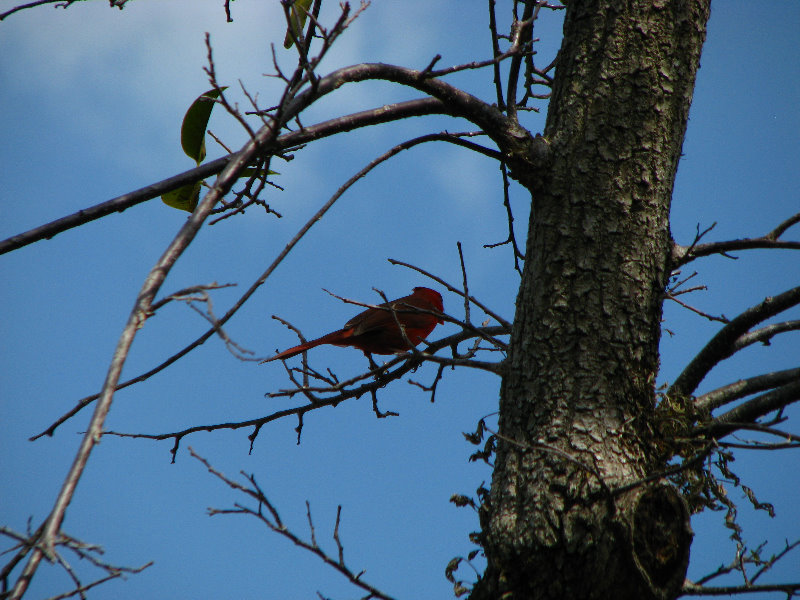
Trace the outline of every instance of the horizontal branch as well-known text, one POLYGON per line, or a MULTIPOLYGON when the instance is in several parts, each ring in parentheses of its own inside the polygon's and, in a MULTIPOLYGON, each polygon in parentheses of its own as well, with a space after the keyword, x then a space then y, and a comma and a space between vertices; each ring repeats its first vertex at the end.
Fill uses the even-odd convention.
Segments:
MULTIPOLYGON (((179 431, 157 434, 140 434, 111 431, 105 431, 103 435, 132 438, 158 440, 174 439, 175 443, 171 451, 173 463, 179 448, 180 440, 187 435, 203 431, 209 432, 224 429, 236 430, 253 426, 254 430, 250 436, 251 448, 262 426, 270 422, 289 416, 301 417, 308 412, 325 407, 334 406, 347 399, 356 398, 375 391, 400 378, 407 373, 414 370, 431 357, 434 352, 477 336, 475 332, 463 331, 431 343, 424 352, 406 354, 395 357, 378 369, 363 374, 333 386, 322 388, 302 388, 275 393, 279 395, 292 395, 301 393, 310 398, 310 403, 277 411, 262 417, 241 421, 192 426, 179 431), (353 388, 346 388, 347 385, 374 376, 372 381, 353 388), (326 397, 312 396, 311 391, 335 393, 326 397), (393 371, 388 370, 397 365, 401 365, 393 371)), ((481 333, 489 335, 502 335, 508 333, 507 329, 501 326, 479 328, 481 333)))
MULTIPOLYGON (((761 423, 736 423, 736 430, 739 435, 744 431, 759 433, 778 438, 783 442, 763 442, 756 440, 737 442, 717 441, 719 447, 734 447, 751 450, 762 449, 782 449, 795 448, 800 445, 800 435, 795 434, 761 423)), ((780 422, 784 418, 776 416, 769 422, 780 422)))
POLYGON ((800 593, 800 583, 772 584, 743 585, 739 586, 700 586, 687 581, 680 592, 684 595, 703 596, 730 596, 740 594, 756 593, 775 592, 785 593, 790 597, 800 593))
POLYGON ((755 238, 747 238, 702 244, 697 244, 697 238, 691 246, 682 246, 678 244, 673 244, 672 255, 673 270, 690 262, 694 259, 715 254, 725 254, 732 251, 754 249, 800 249, 800 241, 793 241, 781 240, 780 236, 788 229, 800 221, 800 212, 784 221, 766 235, 755 238))
POLYGON ((667 395, 687 397, 692 394, 703 379, 718 363, 729 357, 741 348, 740 340, 748 331, 753 326, 800 303, 800 287, 795 287, 777 296, 768 297, 759 304, 748 309, 732 320, 717 333, 696 356, 683 371, 668 390, 667 395))

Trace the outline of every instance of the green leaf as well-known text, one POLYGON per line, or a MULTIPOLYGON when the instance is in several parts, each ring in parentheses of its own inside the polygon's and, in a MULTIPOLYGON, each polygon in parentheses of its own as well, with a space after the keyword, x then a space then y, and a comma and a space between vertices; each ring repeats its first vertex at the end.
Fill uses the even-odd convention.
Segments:
POLYGON ((161 196, 163 202, 171 207, 186 211, 191 213, 198 204, 201 186, 200 182, 188 184, 166 193, 161 196))
POLYGON ((287 50, 293 45, 294 41, 292 34, 294 32, 294 38, 299 37, 302 33, 303 28, 306 21, 312 0, 296 0, 293 5, 290 12, 290 27, 287 32, 284 42, 284 46, 287 50))
MULTIPOLYGON (((242 172, 242 174, 238 177, 241 179, 245 179, 249 178, 253 176, 259 176, 263 174, 263 170, 256 167, 246 167, 242 172)), ((281 173, 272 170, 268 170, 266 175, 277 175, 281 173)))
POLYGON ((214 101, 226 87, 219 89, 212 89, 200 95, 192 104, 187 111, 184 117, 181 130, 181 144, 186 155, 195 160, 198 165, 202 162, 206 155, 205 140, 205 134, 212 110, 215 105, 214 101))
MULTIPOLYGON (((218 89, 212 89, 200 95, 192 104, 187 111, 184 117, 181 130, 181 145, 186 155, 195 160, 199 166, 206 156, 205 135, 209 119, 215 103, 213 99, 217 98, 226 87, 218 89)), ((163 202, 171 207, 191 212, 196 208, 200 196, 201 182, 191 183, 166 193, 161 196, 163 202)), ((264 171, 253 167, 247 167, 240 177, 245 178, 258 174, 264 171)), ((280 173, 269 170, 268 175, 276 175, 280 173)))

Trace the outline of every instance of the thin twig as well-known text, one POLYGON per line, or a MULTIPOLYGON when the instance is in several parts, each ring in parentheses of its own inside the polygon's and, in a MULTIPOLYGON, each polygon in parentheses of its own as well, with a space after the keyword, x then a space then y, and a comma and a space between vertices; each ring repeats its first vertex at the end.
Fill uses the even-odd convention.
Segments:
POLYGON ((755 238, 747 238, 702 244, 697 244, 699 237, 688 247, 684 247, 677 244, 673 244, 672 256, 673 268, 677 268, 697 258, 717 254, 727 255, 726 253, 737 250, 760 249, 800 249, 800 241, 788 241, 779 239, 790 227, 800 222, 800 212, 785 220, 771 231, 763 236, 755 238))
POLYGON ((72 4, 78 1, 83 1, 81 0, 36 0, 29 3, 19 5, 3 13, 0 13, 0 21, 19 11, 47 4, 56 4, 57 7, 67 8, 72 4))
MULTIPOLYGON (((420 273, 439 283, 452 292, 463 296, 463 292, 448 283, 442 279, 421 268, 399 260, 389 258, 388 261, 392 264, 407 267, 420 273)), ((512 325, 507 321, 491 310, 478 300, 471 295, 468 299, 482 310, 488 315, 494 319, 510 333, 512 325)))
POLYGON ((687 397, 692 394, 703 379, 718 363, 732 355, 738 350, 737 341, 752 327, 800 303, 800 287, 796 287, 776 296, 765 298, 761 303, 748 309, 732 320, 719 331, 704 347, 687 366, 678 377, 667 392, 667 396, 682 397, 687 397))
MULTIPOLYGON (((410 140, 394 147, 369 163, 338 189, 331 197, 300 229, 268 267, 225 314, 218 319, 217 327, 222 327, 271 275, 291 251, 314 225, 319 221, 344 193, 350 187, 380 164, 405 150, 426 142, 439 141, 447 141, 460 144, 466 141, 458 134, 441 133, 431 134, 410 140)), ((152 369, 119 385, 116 389, 120 389, 145 380, 164 369, 207 341, 218 329, 211 328, 183 349, 152 369)), ((84 397, 69 411, 63 415, 43 431, 29 438, 34 440, 46 435, 51 437, 57 428, 98 398, 99 394, 84 397)), ((509 326, 506 321, 498 319, 498 321, 509 326)), ((486 312, 496 318, 492 312, 486 312)))
MULTIPOLYGON (((192 426, 179 431, 158 434, 130 433, 105 430, 104 435, 140 439, 162 440, 173 439, 174 444, 170 451, 174 463, 181 440, 188 435, 203 431, 208 432, 227 429, 234 430, 253 427, 254 431, 250 436, 250 451, 261 427, 268 423, 289 416, 300 416, 317 409, 336 406, 340 403, 351 398, 358 398, 382 387, 419 367, 422 361, 433 361, 437 358, 431 353, 475 336, 473 332, 463 331, 431 343, 421 358, 406 354, 395 357, 377 369, 357 376, 329 387, 319 388, 304 388, 299 386, 293 389, 270 393, 270 397, 294 396, 301 393, 310 399, 308 404, 277 411, 265 416, 242 421, 192 426), (357 387, 349 387, 364 379, 369 381, 357 387), (330 393, 335 395, 323 397, 312 395, 318 393, 330 393)), ((502 335, 507 332, 502 326, 481 328, 488 335, 502 335)), ((458 366, 470 366, 466 364, 458 366)))
POLYGON ((258 502, 259 507, 263 505, 270 511, 271 519, 259 509, 253 509, 236 503, 232 509, 208 509, 211 516, 222 514, 237 514, 255 517, 270 530, 284 537, 297 546, 310 552, 341 574, 352 584, 367 592, 367 598, 377 598, 383 600, 392 600, 391 597, 365 581, 362 577, 363 572, 356 573, 347 566, 344 559, 344 548, 340 538, 339 531, 341 520, 341 505, 337 509, 337 513, 333 536, 337 549, 337 557, 330 556, 317 544, 309 505, 306 501, 307 521, 311 529, 311 541, 306 541, 295 533, 282 522, 275 507, 258 485, 253 475, 245 475, 252 488, 243 485, 229 478, 211 466, 209 462, 189 448, 191 455, 205 466, 208 471, 232 489, 242 493, 258 502))

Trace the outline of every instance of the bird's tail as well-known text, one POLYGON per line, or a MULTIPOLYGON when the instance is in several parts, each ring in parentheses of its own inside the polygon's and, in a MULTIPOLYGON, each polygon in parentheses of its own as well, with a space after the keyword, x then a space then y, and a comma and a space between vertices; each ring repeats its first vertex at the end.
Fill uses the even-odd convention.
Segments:
POLYGON ((332 332, 321 337, 288 349, 260 362, 259 364, 279 360, 290 358, 319 345, 325 344, 342 345, 346 345, 345 340, 353 335, 353 329, 349 328, 332 332))

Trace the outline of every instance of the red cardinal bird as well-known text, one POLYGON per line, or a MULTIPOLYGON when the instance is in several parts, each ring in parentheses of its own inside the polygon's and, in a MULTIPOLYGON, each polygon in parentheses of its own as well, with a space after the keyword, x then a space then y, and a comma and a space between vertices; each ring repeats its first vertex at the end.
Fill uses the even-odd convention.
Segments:
POLYGON ((423 287, 415 287, 411 295, 378 306, 387 308, 369 308, 351 319, 341 329, 289 349, 265 360, 261 363, 292 357, 306 350, 322 344, 331 344, 337 346, 351 346, 362 350, 366 355, 375 354, 387 355, 404 352, 410 349, 409 342, 415 347, 430 334, 437 324, 444 322, 442 318, 432 314, 415 310, 443 312, 442 296, 436 291, 423 287), (408 342, 404 339, 397 322, 403 326, 408 342))

